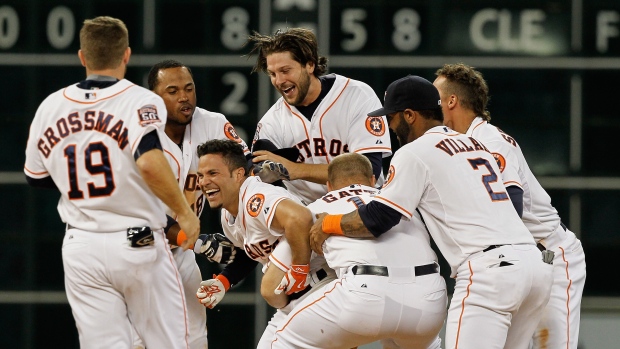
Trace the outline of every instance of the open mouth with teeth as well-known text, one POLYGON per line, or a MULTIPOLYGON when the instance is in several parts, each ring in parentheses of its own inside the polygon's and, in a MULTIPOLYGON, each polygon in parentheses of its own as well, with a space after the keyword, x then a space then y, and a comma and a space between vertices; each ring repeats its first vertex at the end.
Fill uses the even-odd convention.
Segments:
POLYGON ((190 106, 183 106, 180 110, 183 115, 187 117, 188 117, 192 116, 193 112, 192 107, 190 106))
POLYGON ((294 85, 287 88, 281 89, 281 91, 285 96, 290 98, 292 94, 293 94, 295 90, 295 86, 294 85))
POLYGON ((206 189, 208 190, 204 190, 204 193, 207 197, 207 199, 211 199, 215 197, 220 191, 219 189, 206 189))

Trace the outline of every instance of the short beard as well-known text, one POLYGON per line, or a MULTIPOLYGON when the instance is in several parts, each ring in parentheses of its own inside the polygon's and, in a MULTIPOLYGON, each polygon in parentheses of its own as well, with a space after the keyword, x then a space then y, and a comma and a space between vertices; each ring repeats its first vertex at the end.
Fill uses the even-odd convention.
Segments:
POLYGON ((302 70, 301 78, 299 82, 296 86, 298 90, 298 94, 296 98, 291 102, 289 102, 290 105, 295 106, 299 106, 303 102, 306 97, 308 93, 311 81, 310 78, 310 74, 309 74, 304 70, 303 72, 302 70))
POLYGON ((410 128, 409 124, 406 123, 403 116, 401 111, 401 119, 399 124, 395 131, 396 134, 399 140, 400 145, 401 147, 409 143, 408 141, 408 137, 410 132, 410 128))

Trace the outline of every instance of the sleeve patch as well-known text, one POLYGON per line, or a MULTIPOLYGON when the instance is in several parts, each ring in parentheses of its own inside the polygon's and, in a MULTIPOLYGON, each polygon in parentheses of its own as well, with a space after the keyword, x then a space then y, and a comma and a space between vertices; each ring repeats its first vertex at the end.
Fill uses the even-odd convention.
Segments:
POLYGON ((238 135, 236 131, 230 122, 227 122, 224 126, 224 130, 225 136, 229 139, 234 141, 238 143, 241 143, 241 139, 238 135))
POLYGON ((492 154, 495 159, 500 170, 500 172, 503 172, 505 168, 506 164, 506 159, 499 153, 492 153, 492 154))
POLYGON ((252 143, 252 147, 256 141, 261 138, 260 137, 259 134, 263 124, 259 123, 258 122, 254 137, 252 143))
POLYGON ((155 105, 150 104, 144 106, 139 109, 138 108, 139 121, 141 126, 146 126, 154 123, 161 122, 158 115, 157 109, 155 105))
POLYGON ((395 167, 392 165, 390 165, 388 174, 386 176, 385 181, 383 184, 382 189, 386 187, 393 179, 395 174, 395 167))
POLYGON ((385 124, 382 117, 378 116, 368 116, 365 123, 367 131, 376 136, 383 136, 385 133, 386 129, 385 124))
POLYGON ((263 194, 254 194, 248 201, 246 205, 246 209, 248 213, 251 217, 256 217, 259 215, 265 200, 265 198, 263 194))

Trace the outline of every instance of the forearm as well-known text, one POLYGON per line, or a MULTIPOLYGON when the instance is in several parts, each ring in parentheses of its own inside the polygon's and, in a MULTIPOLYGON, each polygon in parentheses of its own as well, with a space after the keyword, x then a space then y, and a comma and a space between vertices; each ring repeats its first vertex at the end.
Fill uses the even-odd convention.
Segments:
POLYGON ((292 180, 299 179, 308 181, 320 184, 325 185, 327 181, 327 164, 318 164, 296 163, 291 163, 287 169, 289 171, 290 179, 292 180))
POLYGON ((342 216, 340 223, 341 228, 344 236, 360 238, 364 238, 375 237, 367 228, 364 224, 359 214, 358 209, 351 212, 342 216))

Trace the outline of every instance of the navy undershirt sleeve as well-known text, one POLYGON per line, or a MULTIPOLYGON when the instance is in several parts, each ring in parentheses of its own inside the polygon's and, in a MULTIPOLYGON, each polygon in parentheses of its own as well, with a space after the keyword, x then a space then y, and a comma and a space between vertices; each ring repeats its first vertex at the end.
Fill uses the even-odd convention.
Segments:
POLYGON ((507 187, 508 195, 509 195, 515 209, 520 217, 524 216, 523 215, 523 190, 520 188, 516 186, 509 186, 507 187))
POLYGON ((380 176, 382 172, 382 153, 380 152, 374 152, 372 153, 363 153, 362 155, 366 156, 370 161, 372 165, 373 172, 375 179, 379 179, 380 176))
POLYGON ((357 210, 361 219, 367 229, 376 237, 378 237, 389 230, 397 224, 398 224, 402 216, 399 212, 386 205, 376 201, 372 201, 366 205, 362 206, 357 210))
POLYGON ((221 274, 227 278, 231 286, 231 287, 247 277, 255 268, 258 262, 250 258, 242 248, 235 247, 236 251, 235 258, 231 263, 226 265, 220 274, 221 274))
POLYGON ((57 189, 57 187, 54 182, 51 176, 46 177, 42 178, 39 179, 30 177, 27 175, 25 175, 28 184, 33 187, 51 189, 57 189))
POLYGON ((153 149, 158 149, 162 150, 161 143, 157 134, 156 130, 154 130, 143 136, 134 154, 134 159, 136 160, 143 154, 153 149))

